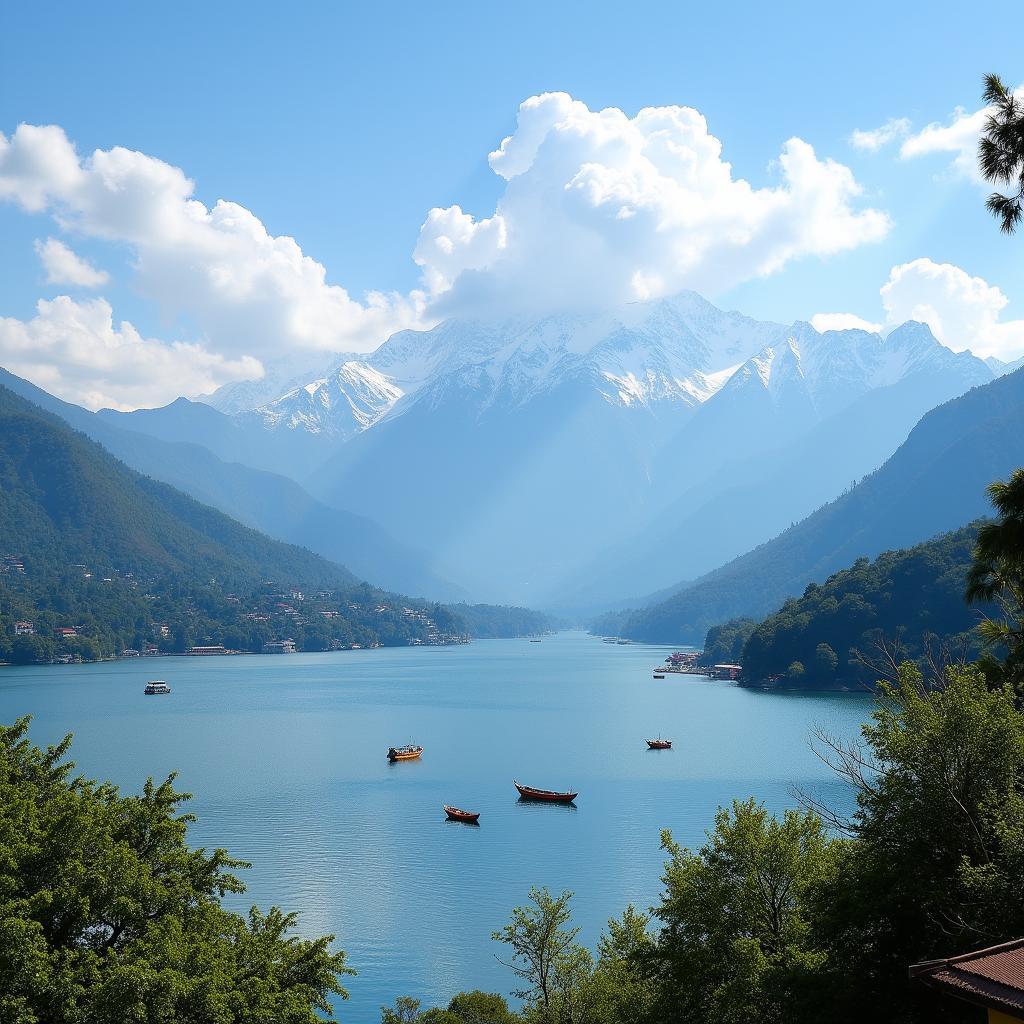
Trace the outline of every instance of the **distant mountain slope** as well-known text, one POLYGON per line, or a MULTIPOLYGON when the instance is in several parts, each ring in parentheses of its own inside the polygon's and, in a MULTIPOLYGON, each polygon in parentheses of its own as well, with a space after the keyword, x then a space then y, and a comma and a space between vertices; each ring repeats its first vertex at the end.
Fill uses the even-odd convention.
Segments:
POLYGON ((262 429, 260 419, 247 412, 230 417, 203 403, 180 398, 167 406, 154 409, 142 409, 127 413, 106 409, 99 410, 97 416, 113 425, 167 441, 180 441, 204 446, 225 462, 237 462, 256 468, 298 478, 313 471, 328 454, 325 438, 305 431, 271 431, 262 429))
POLYGON ((808 583, 819 581, 861 557, 873 557, 886 550, 908 547, 987 514, 985 487, 1024 463, 1024 370, 1018 370, 949 402, 925 415, 904 443, 884 465, 851 490, 775 538, 700 579, 658 604, 630 613, 613 615, 596 627, 603 631, 613 630, 641 640, 701 642, 709 626, 740 616, 764 616, 788 597, 801 593, 808 583))
POLYGON ((0 369, 0 382, 17 394, 56 415, 100 444, 130 467, 168 483, 195 498, 272 537, 306 547, 331 560, 344 565, 358 577, 393 591, 445 600, 462 599, 465 591, 429 570, 426 555, 393 539, 372 520, 322 504, 287 477, 220 460, 203 446, 185 442, 170 442, 115 425, 109 419, 61 401, 25 381, 0 369))
POLYGON ((347 586, 357 582, 349 571, 302 548, 275 541, 186 496, 168 486, 133 472, 95 443, 6 388, 0 387, 0 535, 5 551, 21 558, 30 574, 61 572, 78 563, 147 579, 167 575, 203 580, 214 578, 229 586, 257 585, 263 580, 276 578, 304 586, 347 586))
POLYGON ((627 541, 600 554, 551 603, 555 607, 594 609, 611 604, 608 595, 649 593, 655 588, 673 593, 681 589, 680 578, 695 579, 773 537, 834 498, 881 465, 907 436, 923 415, 962 390, 955 379, 941 372, 919 376, 865 393, 783 449, 727 462, 720 470, 677 499, 627 541))

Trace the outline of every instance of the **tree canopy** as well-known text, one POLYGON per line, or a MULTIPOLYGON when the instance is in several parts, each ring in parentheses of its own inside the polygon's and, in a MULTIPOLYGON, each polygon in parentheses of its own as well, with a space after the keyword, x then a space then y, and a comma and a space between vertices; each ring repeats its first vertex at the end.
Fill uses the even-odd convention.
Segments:
POLYGON ((340 978, 350 973, 343 951, 332 949, 333 936, 305 940, 295 935, 296 916, 274 907, 242 916, 225 910, 220 898, 245 889, 233 872, 246 866, 223 850, 190 849, 186 840, 192 816, 179 810, 189 795, 175 791, 173 776, 160 783, 148 780, 139 796, 126 796, 110 783, 97 783, 76 775, 67 757, 71 739, 43 750, 29 742, 27 718, 0 730, 0 999, 0 1020, 14 1024, 117 1024, 164 1021, 180 1024, 307 1024, 332 1018, 330 996, 346 996, 340 978))

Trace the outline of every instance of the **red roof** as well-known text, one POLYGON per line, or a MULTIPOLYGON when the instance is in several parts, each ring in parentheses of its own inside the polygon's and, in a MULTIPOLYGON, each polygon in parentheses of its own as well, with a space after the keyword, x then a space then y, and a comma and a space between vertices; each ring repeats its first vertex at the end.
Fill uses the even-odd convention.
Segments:
POLYGON ((930 961, 910 966, 910 976, 946 993, 975 1004, 1004 1011, 1018 1016, 1024 1013, 1024 937, 999 945, 942 960, 930 961))

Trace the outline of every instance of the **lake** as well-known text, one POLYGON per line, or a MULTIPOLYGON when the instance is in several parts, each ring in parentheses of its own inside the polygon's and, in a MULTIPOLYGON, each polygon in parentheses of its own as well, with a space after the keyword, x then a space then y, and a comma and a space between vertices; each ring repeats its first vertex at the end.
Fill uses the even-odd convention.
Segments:
POLYGON ((534 884, 575 891, 574 916, 588 945, 629 901, 645 909, 658 899, 663 858, 658 833, 668 827, 686 845, 699 846, 720 805, 753 795, 775 812, 796 804, 793 787, 813 790, 840 810, 852 807, 852 794, 814 757, 807 740, 817 725, 843 737, 854 736, 871 707, 868 696, 767 694, 697 677, 651 678, 670 648, 608 645, 581 633, 565 633, 543 640, 479 641, 467 646, 253 657, 136 659, 92 665, 0 669, 0 722, 33 713, 32 740, 42 745, 74 731, 73 757, 84 772, 136 792, 147 777, 179 772, 178 787, 194 793, 192 844, 223 847, 254 865, 242 874, 249 891, 231 902, 238 909, 274 903, 299 913, 304 934, 334 933, 359 975, 346 981, 352 999, 338 1008, 343 1021, 378 1021, 380 1005, 408 993, 432 1005, 474 986, 507 994, 516 980, 493 956, 502 950, 489 938, 534 884), (580 791, 575 807, 519 803, 512 779, 537 787, 580 791), (479 828, 445 822, 442 803, 482 811, 479 828), (389 765, 387 747, 411 742, 425 746, 422 760, 389 765), (147 697, 141 692, 147 678, 167 679, 173 695, 147 697), (643 740, 660 734, 675 741, 672 751, 649 751, 643 740))

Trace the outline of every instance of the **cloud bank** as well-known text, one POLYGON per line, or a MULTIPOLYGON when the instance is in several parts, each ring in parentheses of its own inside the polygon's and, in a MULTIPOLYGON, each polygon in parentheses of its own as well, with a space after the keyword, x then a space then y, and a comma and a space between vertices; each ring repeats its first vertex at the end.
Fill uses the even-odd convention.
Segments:
POLYGON ((885 323, 874 324, 850 313, 818 313, 810 322, 819 331, 856 327, 877 332, 892 328, 908 320, 916 320, 927 324, 937 339, 954 351, 971 350, 974 354, 984 357, 993 356, 1010 362, 1024 354, 1024 320, 1001 320, 1001 315, 1009 300, 1000 289, 952 264, 934 262, 925 257, 892 267, 887 282, 880 288, 880 297, 885 316, 885 323))
POLYGON ((65 295, 55 299, 38 301, 36 316, 27 321, 0 317, 0 359, 8 370, 67 400, 92 409, 103 407, 126 409, 164 404, 180 395, 183 380, 200 390, 211 390, 230 380, 249 379, 262 375, 260 363, 247 355, 232 360, 196 345, 179 342, 171 343, 145 338, 127 320, 115 325, 110 303, 100 298, 77 302, 65 295))
MULTIPOLYGON (((760 188, 735 175, 701 113, 689 107, 647 108, 632 116, 614 108, 597 111, 561 92, 530 97, 520 108, 516 130, 488 158, 505 187, 493 214, 479 218, 457 206, 429 211, 412 255, 422 272, 422 287, 403 294, 377 292, 355 299, 289 236, 272 236, 253 212, 223 198, 209 207, 195 197, 195 186, 182 169, 140 152, 116 147, 81 156, 61 127, 21 125, 8 137, 0 133, 0 198, 32 214, 49 216, 59 229, 127 250, 132 288, 152 301, 166 323, 191 323, 196 338, 186 343, 141 337, 130 323, 116 327, 109 303, 76 303, 64 296, 42 304, 31 321, 4 320, 0 361, 25 366, 20 346, 26 338, 48 339, 33 366, 59 394, 90 405, 148 403, 211 390, 244 371, 259 377, 262 362, 298 351, 369 351, 397 329, 429 326, 446 316, 510 309, 543 311, 594 306, 664 295, 688 286, 713 296, 743 281, 775 273, 797 258, 824 257, 879 240, 891 227, 886 213, 861 204, 861 189, 848 167, 819 155, 798 137, 786 141, 771 168, 774 184, 760 188), (130 356, 116 375, 109 356, 116 349, 130 356), (74 339, 63 349, 56 338, 63 328, 74 339), (134 400, 127 368, 137 373, 134 400), (87 380, 90 350, 95 372, 87 380)), ((56 237, 36 244, 49 283, 99 289, 110 280, 56 237)))
POLYGON ((713 296, 745 280, 772 274, 799 257, 829 255, 882 239, 891 227, 886 213, 857 204, 862 191, 850 170, 836 161, 819 159, 811 145, 797 138, 788 139, 774 165, 778 184, 758 189, 735 175, 702 114, 689 107, 644 108, 632 118, 616 107, 597 111, 561 92, 532 97, 520 106, 516 130, 489 157, 490 166, 507 184, 492 216, 478 220, 458 207, 432 210, 422 228, 413 258, 423 267, 424 283, 442 311, 477 305, 588 306, 648 298, 691 288, 713 296))

